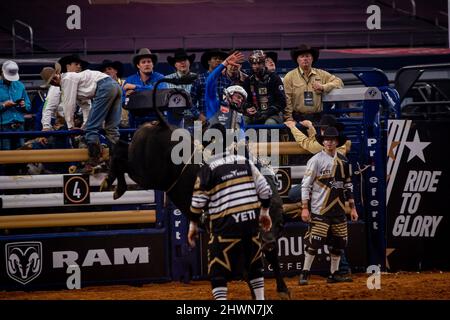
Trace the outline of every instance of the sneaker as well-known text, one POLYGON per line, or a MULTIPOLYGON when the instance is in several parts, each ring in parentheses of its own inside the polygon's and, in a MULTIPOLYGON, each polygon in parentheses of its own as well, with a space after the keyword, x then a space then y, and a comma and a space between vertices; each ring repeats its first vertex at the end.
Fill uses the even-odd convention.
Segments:
POLYGON ((310 277, 310 271, 306 270, 303 270, 300 275, 299 280, 299 285, 307 285, 310 277))
POLYGON ((331 283, 348 282, 353 282, 352 278, 348 276, 344 275, 338 275, 335 271, 335 273, 329 275, 326 282, 331 283))

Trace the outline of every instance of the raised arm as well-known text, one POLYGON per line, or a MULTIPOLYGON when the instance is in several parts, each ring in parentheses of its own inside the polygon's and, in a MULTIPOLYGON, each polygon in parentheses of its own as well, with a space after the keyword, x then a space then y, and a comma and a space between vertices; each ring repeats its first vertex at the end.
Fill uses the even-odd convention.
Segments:
POLYGON ((217 81, 219 77, 222 72, 228 65, 239 66, 239 62, 243 61, 244 56, 241 52, 237 51, 230 55, 219 65, 210 73, 206 81, 205 92, 205 110, 207 119, 212 118, 217 111, 220 105, 220 98, 221 97, 217 98, 217 81))

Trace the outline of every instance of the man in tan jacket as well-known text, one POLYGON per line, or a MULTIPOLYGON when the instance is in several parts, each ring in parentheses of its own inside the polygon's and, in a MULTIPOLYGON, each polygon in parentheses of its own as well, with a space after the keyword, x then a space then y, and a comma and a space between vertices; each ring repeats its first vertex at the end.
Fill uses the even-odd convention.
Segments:
MULTIPOLYGON (((317 141, 317 133, 315 128, 312 122, 308 120, 304 120, 299 123, 303 126, 307 128, 307 134, 305 134, 296 127, 297 122, 290 120, 284 122, 285 124, 290 130, 295 140, 299 145, 300 147, 313 154, 315 154, 323 150, 323 146, 317 141)), ((329 126, 335 127, 338 131, 343 132, 343 124, 338 122, 334 116, 329 114, 324 114, 321 119, 318 125, 320 129, 320 134, 323 134, 323 131, 329 126)), ((351 141, 347 140, 345 144, 337 148, 337 151, 344 155, 350 150, 351 145, 351 141)))
POLYGON ((323 111, 322 101, 322 95, 329 92, 334 89, 343 87, 343 83, 341 79, 323 70, 316 68, 312 68, 312 64, 317 61, 319 54, 319 50, 305 45, 300 45, 300 47, 291 51, 291 56, 294 61, 298 63, 298 67, 287 73, 284 79, 285 92, 286 96, 286 106, 284 114, 285 120, 296 120, 300 121, 304 120, 317 121, 321 118, 319 113, 323 111))

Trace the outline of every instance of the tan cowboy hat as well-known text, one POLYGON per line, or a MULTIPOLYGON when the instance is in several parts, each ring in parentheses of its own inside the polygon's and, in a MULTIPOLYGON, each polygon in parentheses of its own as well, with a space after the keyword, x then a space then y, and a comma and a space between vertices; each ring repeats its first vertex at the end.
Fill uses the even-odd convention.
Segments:
POLYGON ((158 60, 158 56, 155 54, 151 53, 151 51, 147 48, 141 48, 137 54, 133 56, 133 59, 132 59, 134 67, 135 65, 136 67, 140 60, 141 59, 145 57, 149 57, 151 58, 154 65, 156 65, 158 60))
POLYGON ((51 82, 54 76, 54 75, 62 73, 61 72, 61 66, 57 61, 55 64, 55 68, 49 67, 45 67, 41 70, 40 75, 44 82, 45 83, 41 85, 41 88, 47 88, 50 86, 50 82, 51 82))
POLYGON ((189 60, 189 61, 191 65, 194 61, 196 56, 195 54, 188 55, 186 51, 183 49, 178 49, 174 51, 174 56, 168 56, 167 59, 168 63, 173 67, 177 61, 180 61, 189 60))
POLYGON ((314 48, 304 44, 301 44, 298 48, 291 50, 291 57, 294 62, 297 63, 297 59, 299 55, 305 53, 309 53, 311 54, 313 58, 313 62, 315 62, 318 60, 320 52, 318 48, 314 48))

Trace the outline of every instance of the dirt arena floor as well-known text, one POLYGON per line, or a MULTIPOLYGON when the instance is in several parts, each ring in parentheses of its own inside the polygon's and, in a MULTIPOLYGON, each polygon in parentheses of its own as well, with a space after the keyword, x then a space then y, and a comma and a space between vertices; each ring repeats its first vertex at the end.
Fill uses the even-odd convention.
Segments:
MULTIPOLYGON (((382 273, 381 278, 381 290, 369 290, 366 284, 367 274, 353 274, 353 283, 326 284, 326 279, 320 276, 312 276, 310 284, 306 286, 298 286, 298 277, 285 278, 291 292, 291 299, 296 300, 450 300, 450 272, 425 272, 419 273, 402 272, 398 273, 382 273)), ((146 284, 141 287, 121 285, 117 286, 108 286, 88 287, 77 290, 43 291, 25 292, 0 292, 0 300, 208 300, 212 299, 209 281, 193 281, 188 284, 177 282, 172 282, 160 284, 146 284)), ((247 285, 243 282, 236 281, 229 283, 229 300, 246 300, 251 299, 247 285)), ((280 300, 276 292, 276 287, 274 279, 266 279, 266 300, 280 300)))

